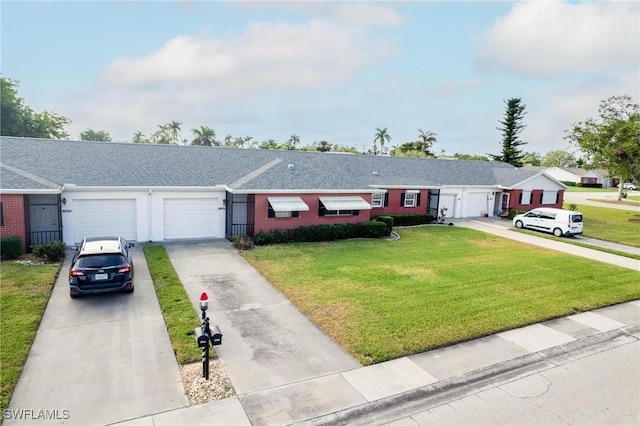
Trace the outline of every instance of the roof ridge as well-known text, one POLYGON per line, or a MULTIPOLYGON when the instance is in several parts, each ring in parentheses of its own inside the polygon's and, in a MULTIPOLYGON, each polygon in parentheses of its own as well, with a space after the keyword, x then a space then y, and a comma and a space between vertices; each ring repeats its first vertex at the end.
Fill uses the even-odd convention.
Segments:
POLYGON ((255 170, 242 177, 229 185, 230 188, 239 188, 278 164, 284 161, 282 158, 276 158, 255 170))
POLYGON ((60 185, 48 180, 18 168, 14 167, 0 161, 0 167, 13 172, 36 182, 49 187, 52 189, 61 189, 60 185))

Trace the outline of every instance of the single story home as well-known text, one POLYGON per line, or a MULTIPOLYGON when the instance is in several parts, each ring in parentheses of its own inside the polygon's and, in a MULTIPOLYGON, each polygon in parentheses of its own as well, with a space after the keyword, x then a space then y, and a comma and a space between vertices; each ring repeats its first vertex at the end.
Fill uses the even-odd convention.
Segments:
POLYGON ((1 136, 0 144, 0 237, 20 236, 26 249, 42 242, 61 240, 72 246, 86 237, 116 234, 133 241, 162 241, 178 239, 228 238, 276 229, 287 229, 310 225, 364 222, 383 214, 430 214, 437 217, 442 208, 446 208, 446 218, 490 217, 509 209, 528 209, 540 206, 561 207, 566 186, 542 171, 529 171, 499 162, 465 161, 294 151, 37 139, 1 136))
POLYGON ((589 170, 582 168, 556 167, 530 166, 525 166, 525 169, 542 171, 559 181, 564 182, 569 182, 585 184, 600 184, 604 188, 609 188, 614 186, 614 181, 605 170, 599 169, 595 169, 589 170))

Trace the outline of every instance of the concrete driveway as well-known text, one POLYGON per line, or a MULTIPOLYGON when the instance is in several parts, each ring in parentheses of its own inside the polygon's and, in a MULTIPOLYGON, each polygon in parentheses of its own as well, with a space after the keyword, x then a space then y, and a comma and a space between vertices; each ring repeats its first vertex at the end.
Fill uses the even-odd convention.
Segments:
POLYGON ((237 393, 242 401, 242 395, 279 386, 358 368, 360 364, 296 308, 280 291, 276 289, 257 271, 233 250, 229 242, 225 240, 205 243, 165 244, 168 254, 195 308, 199 311, 198 300, 201 292, 207 292, 210 300, 208 313, 212 324, 219 325, 223 334, 223 344, 215 348, 237 393))
POLYGON ((97 295, 73 299, 69 298, 68 271, 71 256, 67 257, 56 283, 23 371, 13 395, 9 408, 17 414, 22 412, 23 420, 5 418, 4 425, 48 424, 104 425, 188 406, 177 365, 142 250, 138 247, 134 247, 135 293, 97 295), (46 420, 36 418, 39 414, 38 410, 48 410, 46 420))

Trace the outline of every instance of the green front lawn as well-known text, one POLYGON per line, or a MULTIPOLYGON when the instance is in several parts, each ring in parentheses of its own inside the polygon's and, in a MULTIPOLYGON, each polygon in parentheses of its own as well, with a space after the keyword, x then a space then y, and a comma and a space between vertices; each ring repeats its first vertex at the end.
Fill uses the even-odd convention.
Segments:
POLYGON ((640 247, 640 212, 629 210, 622 210, 579 204, 576 209, 583 214, 584 220, 584 235, 589 237, 633 246, 640 247))
POLYGON ((308 316, 365 365, 420 352, 552 318, 640 298, 640 273, 578 257, 546 250, 468 229, 455 227, 428 226, 398 230, 401 240, 393 242, 381 240, 353 240, 327 243, 278 245, 257 248, 242 254, 308 316))
POLYGON ((619 190, 616 188, 600 188, 582 187, 568 186, 566 191, 569 192, 616 192, 619 190))
POLYGON ((10 261, 3 261, 0 265, 0 395, 0 410, 4 411, 8 406, 13 392, 21 373, 37 331, 44 311, 60 269, 60 264, 38 265, 31 265, 10 261))

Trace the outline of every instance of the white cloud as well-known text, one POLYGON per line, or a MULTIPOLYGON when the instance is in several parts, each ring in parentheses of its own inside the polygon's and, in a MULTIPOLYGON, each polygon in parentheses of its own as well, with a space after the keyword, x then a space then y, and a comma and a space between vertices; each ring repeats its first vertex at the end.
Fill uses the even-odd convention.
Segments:
POLYGON ((556 1, 516 3, 506 16, 496 21, 481 41, 477 55, 477 63, 484 69, 506 71, 527 76, 545 76, 576 72, 587 72, 626 68, 638 69, 640 65, 640 27, 639 22, 640 4, 636 2, 601 2, 569 3, 556 1))
POLYGON ((451 81, 453 80, 443 81, 427 87, 425 90, 426 95, 445 98, 461 96, 478 90, 489 85, 488 81, 480 79, 470 79, 472 80, 460 81, 451 81))

